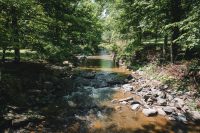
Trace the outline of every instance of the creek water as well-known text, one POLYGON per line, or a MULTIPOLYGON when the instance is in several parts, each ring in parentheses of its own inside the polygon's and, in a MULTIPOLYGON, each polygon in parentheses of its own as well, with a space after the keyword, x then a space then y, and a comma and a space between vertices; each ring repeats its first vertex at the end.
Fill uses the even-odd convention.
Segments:
MULTIPOLYGON (((53 76, 49 71, 44 74, 40 72, 42 68, 39 67, 35 73, 36 66, 21 67, 23 71, 29 68, 34 68, 34 72, 30 74, 30 70, 26 72, 22 75, 21 70, 19 70, 21 77, 15 82, 10 80, 10 84, 13 84, 13 87, 8 87, 11 89, 5 91, 9 93, 7 99, 10 99, 9 104, 17 106, 25 106, 28 113, 24 113, 32 116, 34 113, 43 115, 45 118, 38 122, 34 120, 35 122, 24 121, 20 122, 16 125, 22 127, 21 123, 26 124, 23 122, 30 122, 25 128, 18 129, 17 127, 12 128, 12 126, 7 129, 2 131, 9 132, 23 132, 27 133, 31 132, 66 133, 200 133, 200 127, 193 123, 185 124, 174 121, 169 121, 163 116, 146 117, 139 111, 132 111, 129 106, 111 102, 115 99, 120 99, 132 96, 137 100, 140 97, 134 96, 130 92, 124 93, 120 88, 124 81, 131 72, 125 68, 118 68, 113 61, 111 56, 104 53, 99 54, 101 55, 93 56, 89 56, 86 62, 85 62, 74 71, 74 75, 69 79, 65 77, 53 76), (29 81, 27 80, 27 76, 31 76, 29 81), (33 75, 35 75, 35 79, 33 79, 33 75), (30 85, 30 80, 33 81, 30 85), (36 80, 37 85, 34 84, 36 80), (16 84, 20 84, 17 87, 16 84), (21 81, 22 85, 19 81, 21 81)), ((27 112, 22 110, 17 113, 22 113, 27 112)), ((10 115, 13 114, 11 110, 10 115)), ((13 115, 17 116, 14 112, 13 115)))

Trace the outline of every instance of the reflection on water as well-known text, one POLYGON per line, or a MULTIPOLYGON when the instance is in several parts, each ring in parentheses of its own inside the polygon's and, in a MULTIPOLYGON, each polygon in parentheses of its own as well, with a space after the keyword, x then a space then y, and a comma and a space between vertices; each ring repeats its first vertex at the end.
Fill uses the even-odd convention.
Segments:
POLYGON ((113 62, 112 57, 111 55, 107 55, 102 52, 102 55, 93 56, 89 56, 87 57, 87 61, 82 64, 79 68, 82 70, 96 71, 100 71, 113 72, 125 74, 129 74, 132 73, 125 68, 121 67, 120 68, 113 62))

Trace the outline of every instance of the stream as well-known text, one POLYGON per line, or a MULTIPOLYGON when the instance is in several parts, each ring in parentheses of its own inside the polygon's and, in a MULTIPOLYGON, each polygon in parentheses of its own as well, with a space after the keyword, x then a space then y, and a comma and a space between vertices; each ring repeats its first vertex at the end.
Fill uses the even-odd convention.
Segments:
MULTIPOLYGON (((7 128, 1 132, 32 133, 38 132, 57 133, 122 133, 174 133, 199 133, 200 129, 193 124, 184 124, 179 122, 167 120, 164 116, 159 115, 151 117, 147 117, 140 111, 134 111, 128 106, 117 102, 118 100, 132 96, 136 100, 140 100, 140 97, 129 92, 125 92, 121 90, 121 86, 129 81, 129 76, 132 72, 124 68, 119 68, 114 64, 110 55, 104 55, 93 56, 89 56, 86 62, 79 67, 75 69, 71 78, 62 78, 62 80, 45 76, 45 80, 41 80, 41 74, 38 80, 41 81, 45 85, 42 90, 33 91, 21 101, 27 101, 27 99, 32 103, 30 108, 25 111, 27 113, 19 113, 17 118, 10 118, 7 120, 12 120, 13 128, 7 128), (41 120, 34 121, 29 119, 25 119, 25 115, 34 115, 36 111, 36 117, 41 120), (22 127, 22 122, 26 123, 22 127), (50 81, 46 81, 47 78, 50 81), (39 116, 41 115, 45 118, 39 116)), ((12 116, 14 112, 10 111, 6 116, 12 116)), ((27 104, 20 102, 21 106, 27 106, 27 104)), ((12 92, 16 94, 20 92, 12 92)))

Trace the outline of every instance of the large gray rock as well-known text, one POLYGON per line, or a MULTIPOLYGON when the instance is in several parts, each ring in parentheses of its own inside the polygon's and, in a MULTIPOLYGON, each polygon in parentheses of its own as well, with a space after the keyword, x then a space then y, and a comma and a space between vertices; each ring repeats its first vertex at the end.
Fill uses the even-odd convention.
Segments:
POLYGON ((142 111, 144 115, 149 117, 150 116, 158 115, 157 114, 157 110, 155 109, 143 109, 142 111))

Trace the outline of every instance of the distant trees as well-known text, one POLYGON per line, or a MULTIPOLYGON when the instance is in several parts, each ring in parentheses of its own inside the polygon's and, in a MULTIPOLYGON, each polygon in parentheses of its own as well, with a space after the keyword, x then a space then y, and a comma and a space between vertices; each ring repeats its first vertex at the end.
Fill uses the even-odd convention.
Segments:
POLYGON ((0 47, 2 50, 2 60, 6 59, 5 58, 5 53, 6 49, 13 49, 15 54, 15 61, 18 62, 20 61, 20 48, 28 48, 37 51, 39 55, 40 55, 51 60, 57 60, 69 58, 72 54, 77 53, 81 53, 83 48, 88 47, 93 53, 97 48, 97 46, 101 40, 101 25, 98 12, 99 8, 97 4, 88 0, 71 0, 73 1, 53 0, 0 0, 0 47))
MULTIPOLYGON (((147 46, 145 42, 153 42, 149 40, 155 39, 154 40, 153 44, 161 47, 160 56, 166 60, 171 60, 172 63, 179 58, 180 53, 184 53, 184 57, 188 57, 190 52, 194 47, 199 49, 200 45, 199 40, 200 40, 199 31, 200 31, 199 24, 200 21, 199 14, 200 9, 199 6, 200 1, 196 0, 187 1, 189 0, 116 0, 111 4, 113 4, 112 8, 109 8, 110 12, 114 12, 119 16, 108 16, 114 19, 111 23, 115 22, 116 27, 113 30, 118 33, 119 33, 118 40, 125 40, 126 45, 122 53, 128 55, 133 55, 138 49, 142 49, 147 46), (160 39, 164 39, 162 43, 160 43, 160 39), (159 45, 162 44, 162 46, 159 45)), ((196 50, 196 54, 200 54, 200 50, 196 50)))

